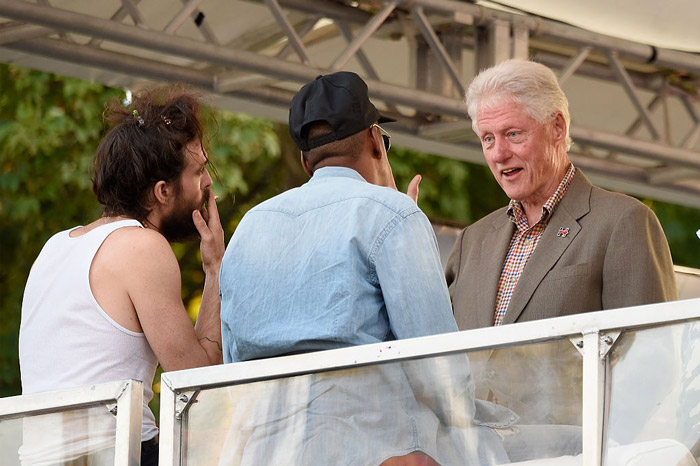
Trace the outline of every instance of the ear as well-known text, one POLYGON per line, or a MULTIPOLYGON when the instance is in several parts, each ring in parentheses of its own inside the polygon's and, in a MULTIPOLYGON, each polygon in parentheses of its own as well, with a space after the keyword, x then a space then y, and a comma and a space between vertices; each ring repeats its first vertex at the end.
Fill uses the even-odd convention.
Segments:
POLYGON ((153 189, 153 193, 156 203, 161 204, 166 204, 171 196, 172 194, 172 189, 166 181, 160 180, 154 185, 153 189))
POLYGON ((556 141, 564 142, 566 135, 567 129, 567 125, 563 115, 561 112, 557 112, 552 122, 552 126, 553 136, 556 141))
POLYGON ((302 166, 305 172, 310 178, 313 176, 313 172, 308 162, 304 156, 302 151, 301 153, 300 151, 300 157, 302 166))
POLYGON ((371 144, 371 153, 373 158, 380 159, 383 157, 384 145, 379 129, 373 127, 369 127, 369 132, 371 144))

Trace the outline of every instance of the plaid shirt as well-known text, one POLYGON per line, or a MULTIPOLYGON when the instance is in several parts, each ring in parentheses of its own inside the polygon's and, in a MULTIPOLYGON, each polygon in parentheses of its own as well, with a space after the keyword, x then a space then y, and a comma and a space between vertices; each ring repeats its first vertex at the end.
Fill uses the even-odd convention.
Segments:
POLYGON ((541 217, 535 225, 529 227, 527 219, 521 203, 517 201, 511 200, 507 211, 508 218, 517 226, 512 236, 499 281, 496 300, 496 305, 494 317, 494 325, 501 325, 516 286, 524 268, 534 251, 543 233, 554 210, 564 196, 576 171, 575 167, 571 164, 555 192, 543 205, 541 217))

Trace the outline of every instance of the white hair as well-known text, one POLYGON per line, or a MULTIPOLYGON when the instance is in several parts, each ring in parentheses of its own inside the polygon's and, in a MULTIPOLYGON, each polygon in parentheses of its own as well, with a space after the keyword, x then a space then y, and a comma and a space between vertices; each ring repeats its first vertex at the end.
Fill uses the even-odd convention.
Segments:
POLYGON ((471 83, 465 95, 468 113, 472 121, 473 130, 478 134, 478 110, 480 105, 487 106, 504 102, 513 102, 521 105, 530 117, 542 124, 549 122, 554 118, 557 112, 561 112, 566 122, 566 129, 565 150, 569 150, 571 143, 571 139, 569 135, 570 119, 568 107, 568 101, 560 86, 556 77, 550 69, 543 65, 532 61, 517 59, 511 59, 480 72, 471 83))

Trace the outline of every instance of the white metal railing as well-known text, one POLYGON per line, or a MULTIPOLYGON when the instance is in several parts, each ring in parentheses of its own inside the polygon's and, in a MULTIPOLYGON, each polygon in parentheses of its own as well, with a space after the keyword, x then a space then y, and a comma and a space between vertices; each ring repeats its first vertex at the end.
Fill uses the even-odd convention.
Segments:
MULTIPOLYGON (((12 426, 14 436, 4 431, 0 444, 6 443, 13 436, 21 439, 23 429, 27 437, 26 422, 59 413, 71 413, 73 418, 80 413, 97 408, 107 416, 116 417, 116 427, 113 432, 114 456, 113 464, 117 466, 138 466, 140 462, 140 450, 143 401, 143 383, 135 380, 125 380, 69 389, 26 395, 0 398, 0 426, 19 420, 25 425, 18 424, 12 426)), ((5 444, 2 449, 3 465, 20 465, 16 447, 5 444)), ((54 423, 37 424, 44 432, 35 432, 32 442, 36 440, 38 435, 48 438, 60 436, 60 427, 54 423)), ((89 424, 88 416, 83 416, 84 423, 89 424)), ((24 445, 28 442, 25 436, 24 445)), ((31 448, 37 445, 26 445, 31 448)))
MULTIPOLYGON (((257 382, 278 380, 303 375, 465 353, 471 356, 475 352, 506 350, 556 342, 581 353, 582 394, 580 401, 582 453, 574 463, 550 463, 598 466, 605 463, 605 458, 619 457, 624 448, 613 451, 608 434, 612 396, 618 404, 623 404, 627 395, 631 398, 648 397, 650 404, 657 404, 655 388, 644 392, 643 387, 631 390, 629 384, 612 382, 646 377, 645 370, 659 370, 657 379, 666 377, 673 372, 673 377, 687 377, 692 367, 698 372, 696 383, 700 383, 700 299, 675 302, 588 313, 538 321, 348 348, 165 373, 161 380, 161 405, 160 466, 185 465, 183 451, 194 446, 187 427, 190 412, 205 392, 224 387, 261 386, 257 382), (681 358, 686 369, 678 370, 681 358), (696 338, 698 342, 698 352, 693 351, 696 338), (625 358, 635 358, 627 364, 625 358)), ((635 438, 658 449, 657 438, 671 439, 696 435, 696 431, 681 433, 653 425, 635 438)), ((700 390, 678 395, 679 387, 670 387, 666 392, 673 392, 674 399, 683 399, 683 407, 700 410, 700 390)), ((685 462, 691 457, 681 452, 682 459, 672 465, 697 464, 685 462)), ((615 422, 624 417, 624 410, 613 409, 615 422)), ((680 408, 669 403, 667 413, 680 408)), ((624 431, 613 425, 616 432, 624 431)), ((541 464, 551 464, 544 459, 541 464)))

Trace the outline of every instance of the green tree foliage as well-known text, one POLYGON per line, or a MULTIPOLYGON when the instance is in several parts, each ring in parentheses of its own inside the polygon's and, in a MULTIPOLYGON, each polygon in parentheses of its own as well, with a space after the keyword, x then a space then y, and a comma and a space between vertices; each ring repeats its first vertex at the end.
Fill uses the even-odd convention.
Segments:
POLYGON ((421 208, 433 221, 461 225, 470 224, 494 210, 508 204, 508 199, 493 178, 488 167, 435 156, 402 148, 392 147, 389 157, 398 187, 405 192, 408 183, 416 173, 420 173, 423 178, 420 185, 419 204, 421 208))
MULTIPOLYGON (((123 97, 123 91, 87 82, 0 64, 0 316, 0 397, 20 393, 17 347, 22 293, 31 265, 45 242, 54 233, 96 219, 100 210, 91 190, 90 176, 94 152, 105 129, 100 118, 104 102, 111 97, 123 97)), ((236 113, 212 111, 216 124, 210 125, 208 151, 219 175, 214 186, 227 241, 246 211, 263 200, 305 182, 307 178, 299 163, 299 153, 288 135, 286 126, 236 113)), ((399 189, 404 190, 415 173, 423 174, 419 204, 431 218, 467 225, 506 203, 507 199, 486 167, 393 147, 390 158, 399 189)), ((657 213, 668 236, 676 263, 700 268, 695 230, 700 227, 700 211, 656 202, 646 201, 657 213)), ((192 317, 196 317, 204 278, 197 243, 173 246, 182 268, 184 301, 192 317)))
POLYGON ((700 240, 695 232, 700 229, 700 210, 683 206, 675 205, 658 201, 646 200, 642 201, 656 213, 663 228, 669 244, 672 253, 674 264, 686 266, 700 269, 700 240))

